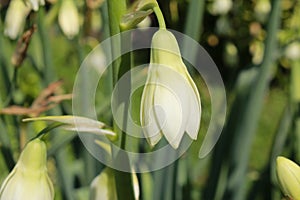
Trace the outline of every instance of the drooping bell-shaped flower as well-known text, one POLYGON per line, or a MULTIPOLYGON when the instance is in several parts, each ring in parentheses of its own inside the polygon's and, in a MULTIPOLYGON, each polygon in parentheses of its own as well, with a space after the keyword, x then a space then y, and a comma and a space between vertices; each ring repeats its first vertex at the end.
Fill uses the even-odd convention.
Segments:
POLYGON ((4 33, 5 35, 12 39, 16 39, 23 29, 23 27, 25 23, 26 18, 28 15, 30 11, 30 7, 26 6, 22 0, 12 0, 9 5, 5 18, 4 33))
POLYGON ((2 185, 0 191, 0 200, 20 200, 24 199, 37 200, 54 200, 54 191, 52 183, 48 175, 46 165, 46 146, 44 142, 39 139, 36 139, 31 141, 27 144, 22 152, 18 161, 16 165, 12 171, 5 180, 2 185))
POLYGON ((79 33, 79 26, 80 28, 79 19, 79 14, 76 6, 74 1, 72 0, 63 0, 61 4, 61 5, 58 16, 58 21, 61 28, 64 34, 70 39, 71 39, 79 33))
POLYGON ((201 109, 200 96, 196 87, 196 86, 188 72, 186 67, 182 60, 177 41, 173 34, 165 29, 159 29, 154 35, 152 39, 151 54, 151 59, 146 83, 142 95, 140 116, 144 134, 151 146, 153 146, 164 136, 174 149, 178 148, 179 145, 185 132, 193 139, 196 141, 200 125, 201 109))
POLYGON ((277 175, 279 183, 284 194, 285 195, 294 200, 300 200, 300 168, 297 164, 290 160, 284 157, 280 156, 278 156, 276 161, 277 167, 277 175))

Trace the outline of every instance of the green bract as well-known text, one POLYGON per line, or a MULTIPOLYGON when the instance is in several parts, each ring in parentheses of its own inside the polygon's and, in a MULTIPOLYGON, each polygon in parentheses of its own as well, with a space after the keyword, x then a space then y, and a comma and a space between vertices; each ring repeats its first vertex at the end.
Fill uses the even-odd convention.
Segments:
POLYGON ((35 121, 49 121, 62 123, 61 127, 66 130, 83 132, 92 133, 100 135, 105 135, 116 136, 116 135, 113 131, 106 129, 104 129, 105 125, 105 124, 99 121, 98 121, 84 117, 68 115, 63 115, 65 116, 49 116, 33 118, 29 118, 23 119, 24 122, 35 121))
POLYGON ((159 29, 154 35, 152 39, 151 59, 146 83, 143 91, 141 105, 141 111, 140 115, 144 133, 151 146, 154 146, 161 138, 163 134, 173 148, 177 149, 185 132, 187 132, 190 137, 195 140, 199 131, 201 111, 200 95, 199 94, 195 84, 189 74, 185 65, 182 60, 179 48, 176 39, 173 34, 165 29, 159 29))

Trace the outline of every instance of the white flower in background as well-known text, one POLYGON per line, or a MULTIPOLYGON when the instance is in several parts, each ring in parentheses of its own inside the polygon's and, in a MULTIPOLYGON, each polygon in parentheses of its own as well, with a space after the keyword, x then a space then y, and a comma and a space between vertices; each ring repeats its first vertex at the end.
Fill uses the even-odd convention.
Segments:
POLYGON ((27 0, 25 1, 27 5, 30 5, 34 11, 38 11, 39 7, 39 5, 45 5, 45 0, 27 0))
POLYGON ((285 56, 290 59, 293 60, 295 60, 300 58, 300 44, 296 42, 292 42, 294 43, 289 44, 285 50, 285 56))
POLYGON ((2 185, 0 191, 0 200, 30 200, 54 200, 54 191, 52 183, 48 175, 46 165, 46 146, 44 142, 39 139, 36 139, 31 141, 27 144, 22 152, 18 161, 16 165, 12 171, 5 180, 2 185))
POLYGON ((71 39, 79 33, 79 25, 80 27, 79 20, 79 14, 76 6, 74 1, 72 0, 63 0, 61 3, 61 5, 58 16, 58 21, 61 28, 64 34, 70 39, 71 39))
POLYGON ((137 26, 139 28, 147 28, 151 26, 151 19, 148 15, 147 17, 144 17, 146 18, 142 20, 137 26))
POLYGON ((12 39, 16 39, 23 29, 23 27, 25 23, 26 18, 28 15, 30 11, 30 7, 27 7, 22 0, 12 0, 9 5, 5 18, 4 33, 5 35, 12 39))
POLYGON ((106 168, 95 178, 94 179, 91 184, 90 200, 117 200, 116 188, 114 175, 112 169, 108 168, 106 168))
POLYGON ((105 129, 104 130, 105 124, 99 121, 79 116, 66 115, 64 116, 49 116, 43 117, 31 118, 23 119, 23 122, 36 121, 50 121, 62 123, 61 127, 66 130, 84 132, 97 134, 102 135, 107 135, 116 136, 116 135, 113 131, 105 129))
POLYGON ((284 157, 280 156, 278 156, 276 161, 277 167, 277 174, 278 180, 284 194, 285 195, 294 200, 300 200, 300 168, 297 164, 290 160, 284 157))
POLYGON ((267 15, 271 10, 271 4, 269 0, 258 0, 256 4, 254 9, 257 15, 267 15))
POLYGON ((232 0, 215 0, 213 3, 212 8, 212 12, 215 14, 224 15, 226 14, 231 10, 232 6, 232 0))
MULTIPOLYGON (((97 177, 95 177, 91 184, 90 189, 90 200, 117 200, 117 196, 116 189, 115 179, 113 171, 109 168, 105 168, 97 177)), ((135 173, 132 173, 132 177, 133 185, 135 200, 139 200, 139 194, 140 194, 138 181, 137 177, 135 173)))
POLYGON ((200 96, 195 84, 189 74, 185 65, 182 60, 176 39, 172 33, 164 29, 163 29, 156 32, 152 38, 151 57, 147 80, 143 91, 141 103, 141 110, 140 114, 141 122, 145 136, 150 145, 153 146, 164 136, 174 149, 178 148, 185 131, 192 139, 196 140, 198 133, 200 124, 201 110, 200 96))

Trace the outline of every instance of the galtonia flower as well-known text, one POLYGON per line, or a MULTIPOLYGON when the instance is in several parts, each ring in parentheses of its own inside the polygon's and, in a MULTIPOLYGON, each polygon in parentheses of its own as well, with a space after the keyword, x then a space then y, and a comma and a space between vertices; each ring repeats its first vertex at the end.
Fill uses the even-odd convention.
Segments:
POLYGON ((285 52, 284 52, 286 57, 292 60, 296 60, 300 58, 300 44, 298 42, 294 42, 290 44, 286 47, 285 52))
POLYGON ((5 18, 4 33, 5 35, 12 39, 16 39, 17 37, 23 29, 23 28, 26 18, 28 15, 30 11, 30 7, 27 7, 22 0, 12 0, 9 5, 5 18))
MULTIPOLYGON (((113 171, 109 168, 105 168, 97 177, 95 177, 91 184, 90 189, 91 190, 90 195, 90 200, 117 200, 117 196, 116 189, 115 179, 113 171)), ((135 199, 136 200, 138 200, 140 191, 139 190, 139 186, 137 177, 135 173, 132 173, 132 181, 135 199)))
POLYGON ((140 112, 141 123, 146 138, 152 147, 164 136, 174 149, 178 148, 185 131, 192 139, 196 140, 199 131, 201 111, 200 96, 195 84, 189 74, 185 65, 182 60, 179 48, 176 39, 172 33, 164 29, 161 29, 156 32, 152 38, 151 57, 147 80, 143 91, 141 103, 141 114, 140 112))
POLYGON ((277 167, 277 174, 278 180, 284 194, 285 195, 294 200, 300 200, 300 168, 297 164, 290 160, 284 157, 280 156, 278 156, 276 161, 277 167))
POLYGON ((16 165, 12 171, 5 180, 2 185, 0 191, 0 200, 19 200, 23 199, 38 200, 54 200, 54 191, 52 183, 47 173, 46 162, 46 146, 44 142, 39 139, 36 139, 29 142, 26 146, 22 152, 18 161, 16 165))
POLYGON ((71 39, 76 35, 79 33, 79 16, 77 8, 73 0, 63 0, 61 3, 61 5, 58 16, 58 21, 61 28, 64 34, 70 39, 71 39))
POLYGON ((30 5, 34 11, 38 11, 39 7, 39 5, 45 5, 45 0, 26 0, 26 2, 25 0, 26 4, 30 5))
POLYGON ((111 168, 106 168, 92 181, 91 186, 90 200, 117 200, 117 196, 116 189, 114 174, 111 168))
POLYGON ((215 0, 213 3, 212 10, 214 14, 218 14, 223 15, 227 14, 231 9, 232 7, 232 0, 215 0))

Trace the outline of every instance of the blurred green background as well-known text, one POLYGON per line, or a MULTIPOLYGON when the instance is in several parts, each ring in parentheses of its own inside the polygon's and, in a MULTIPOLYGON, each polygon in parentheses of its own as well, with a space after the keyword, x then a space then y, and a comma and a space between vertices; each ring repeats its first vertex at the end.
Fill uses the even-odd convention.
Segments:
MULTIPOLYGON (((203 110, 199 141, 195 142, 187 153, 172 165, 158 171, 138 175, 140 186, 140 199, 150 200, 187 199, 222 199, 226 200, 257 199, 283 199, 277 183, 275 171, 275 158, 279 155, 283 155, 300 163, 300 46, 300 1, 296 0, 179 0, 158 0, 165 18, 167 27, 183 33, 191 37, 204 47, 217 65, 224 81, 227 95, 227 119, 222 135, 213 151, 204 159, 198 159, 198 152, 210 118, 210 97, 200 76, 191 71, 201 95, 203 110)), ((61 11, 64 0, 50 0, 37 11, 28 12, 16 37, 11 37, 5 31, 9 23, 16 24, 18 10, 14 10, 14 17, 12 21, 7 22, 8 9, 12 1, 0 0, 0 179, 1 183, 12 168, 26 142, 47 125, 43 123, 24 124, 20 121, 26 117, 45 115, 55 115, 72 114, 72 102, 70 98, 77 70, 83 60, 97 44, 110 36, 110 32, 107 0, 74 0, 75 9, 78 15, 78 22, 70 13, 66 18, 67 23, 79 27, 78 32, 72 33, 60 20, 60 15, 68 10, 61 11), (16 65, 14 59, 19 56, 18 51, 27 44, 22 41, 22 34, 34 25, 35 29, 28 44, 28 51, 20 65, 16 65), (38 97, 42 98, 37 102, 38 97)), ((56 199, 88 199, 89 184, 104 166, 89 155, 75 134, 59 130, 48 136, 48 169, 55 186, 56 199)), ((99 120, 111 125, 111 116, 109 100, 105 91, 100 94, 96 101, 99 120)), ((158 26, 156 18, 152 13, 141 26, 158 26)), ((141 52, 136 60, 148 60, 149 52, 141 52)), ((135 2, 127 0, 128 8, 135 2)))

